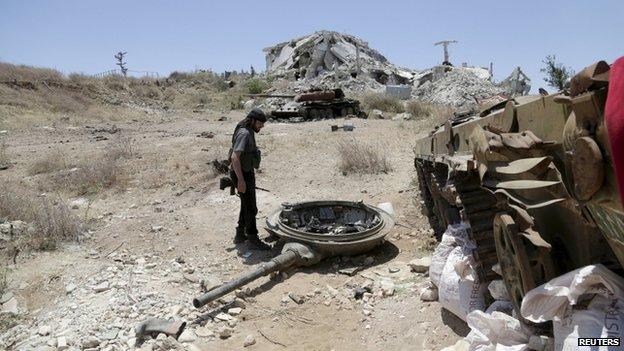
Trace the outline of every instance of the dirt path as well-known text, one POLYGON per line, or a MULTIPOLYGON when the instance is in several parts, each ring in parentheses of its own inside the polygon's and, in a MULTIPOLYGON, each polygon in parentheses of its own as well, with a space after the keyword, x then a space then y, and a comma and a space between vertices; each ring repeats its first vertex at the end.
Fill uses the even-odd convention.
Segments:
MULTIPOLYGON (((123 188, 107 190, 92 197, 90 205, 82 205, 71 211, 91 222, 91 237, 80 244, 66 245, 58 251, 19 257, 17 266, 11 266, 11 289, 29 314, 23 321, 28 328, 15 337, 17 350, 52 344, 61 335, 77 347, 90 338, 96 337, 102 350, 128 349, 133 340, 132 326, 149 316, 173 316, 191 321, 211 310, 193 308, 190 299, 201 291, 197 279, 226 281, 270 257, 244 246, 234 247, 231 242, 239 204, 237 198, 219 190, 217 179, 206 162, 226 155, 234 124, 242 115, 232 112, 227 121, 218 121, 216 115, 186 117, 174 116, 152 123, 141 122, 118 124, 119 128, 133 139, 133 155, 122 165, 129 178, 123 188), (36 333, 43 324, 52 328, 49 335, 41 336, 36 333), (107 281, 109 288, 97 294, 93 287, 107 281), (214 138, 196 137, 203 131, 214 132, 214 138)), ((226 323, 233 325, 233 335, 228 338, 194 336, 195 340, 175 347, 197 350, 240 350, 246 337, 253 334, 255 341, 250 350, 380 350, 436 350, 455 343, 467 330, 454 317, 442 316, 438 303, 421 302, 417 295, 427 277, 409 271, 406 262, 429 253, 432 247, 429 225, 421 215, 412 179, 415 175, 411 145, 416 135, 423 131, 425 122, 380 120, 350 120, 356 127, 354 132, 330 132, 330 124, 343 124, 344 120, 293 124, 269 123, 256 139, 263 152, 261 172, 257 176, 258 185, 272 192, 258 192, 258 225, 264 224, 264 216, 283 202, 320 199, 362 200, 373 205, 384 202, 392 202, 399 225, 394 228, 384 246, 363 257, 330 259, 315 267, 295 270, 273 280, 263 278, 251 284, 252 296, 245 299, 246 307, 234 322, 208 322, 206 326, 190 325, 188 330, 217 332, 226 323), (338 168, 337 143, 346 138, 373 144, 389 158, 393 171, 387 174, 372 175, 342 174, 338 168), (353 299, 353 288, 384 277, 395 283, 393 296, 381 297, 376 290, 367 302, 353 299), (340 270, 368 259, 372 264, 354 276, 341 275, 340 270), (300 306, 287 298, 290 291, 306 298, 300 306)), ((37 160, 60 151, 66 160, 77 160, 89 154, 106 151, 106 147, 117 139, 97 141, 92 128, 58 125, 51 129, 40 128, 12 134, 8 139, 8 151, 18 163, 1 175, 35 187, 45 176, 28 176, 28 169, 37 160)))

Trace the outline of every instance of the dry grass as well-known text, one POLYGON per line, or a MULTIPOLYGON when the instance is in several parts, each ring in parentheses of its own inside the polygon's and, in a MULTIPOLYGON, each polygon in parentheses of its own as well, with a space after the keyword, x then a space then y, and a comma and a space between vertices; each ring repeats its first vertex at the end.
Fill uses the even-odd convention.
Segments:
POLYGON ((365 110, 368 111, 375 109, 380 110, 384 112, 388 112, 399 113, 404 112, 404 108, 403 104, 401 100, 397 98, 384 93, 365 93, 360 99, 363 105, 365 110))
POLYGON ((61 151, 57 150, 47 157, 36 161, 29 167, 28 174, 31 175, 35 175, 55 172, 60 171, 66 169, 67 165, 65 159, 65 157, 61 151))
POLYGON ((7 152, 7 148, 6 143, 4 140, 0 139, 0 167, 8 167, 10 164, 10 159, 7 152))
POLYGON ((113 154, 106 154, 91 158, 86 158, 77 165, 77 170, 65 174, 61 177, 57 179, 57 185, 63 186, 63 188, 78 195, 94 194, 106 189, 116 187, 123 187, 128 181, 127 175, 120 165, 119 159, 113 154))
POLYGON ((367 144, 353 140, 341 141, 338 144, 338 150, 340 159, 339 164, 339 169, 344 173, 359 173, 370 174, 387 173, 393 170, 385 154, 380 153, 380 148, 367 144))
POLYGON ((0 81, 15 81, 13 80, 22 81, 59 81, 63 79, 63 76, 60 72, 53 69, 35 67, 23 65, 16 65, 0 62, 0 81))
POLYGON ((428 117, 432 115, 435 111, 435 107, 429 103, 418 100, 411 100, 406 103, 405 112, 411 113, 413 117, 428 117))
POLYGON ((59 242, 77 240, 82 226, 78 218, 73 216, 65 202, 59 197, 51 194, 41 195, 26 190, 14 184, 4 183, 0 187, 0 216, 12 220, 21 220, 31 225, 32 229, 14 239, 8 253, 12 255, 24 249, 49 250, 56 248, 59 242))
POLYGON ((44 180, 40 181, 39 186, 39 191, 54 191, 61 189, 73 195, 79 196, 95 194, 107 189, 117 188, 122 189, 128 184, 130 171, 124 168, 123 160, 130 157, 134 154, 133 143, 131 138, 121 134, 120 136, 112 140, 108 147, 100 154, 85 156, 77 162, 74 168, 52 173, 44 180))

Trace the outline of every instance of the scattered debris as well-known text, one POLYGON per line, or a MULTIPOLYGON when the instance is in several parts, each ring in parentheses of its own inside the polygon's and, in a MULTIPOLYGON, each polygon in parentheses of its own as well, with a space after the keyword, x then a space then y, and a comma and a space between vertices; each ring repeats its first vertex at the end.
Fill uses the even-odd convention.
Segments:
POLYGON ((331 126, 331 130, 332 132, 337 131, 340 129, 341 129, 344 131, 353 131, 355 128, 356 127, 352 124, 344 124, 343 126, 333 125, 331 126))
POLYGON ((289 298, 293 301, 298 304, 303 304, 304 302, 304 298, 301 296, 292 292, 289 292, 288 295, 289 298))
POLYGON ((204 131, 197 135, 197 137, 206 138, 210 138, 210 139, 214 137, 215 136, 213 132, 208 132, 204 131))
POLYGON ((431 258, 430 256, 426 256, 424 257, 415 259, 409 262, 408 264, 412 272, 419 273, 427 273, 431 264, 431 258))

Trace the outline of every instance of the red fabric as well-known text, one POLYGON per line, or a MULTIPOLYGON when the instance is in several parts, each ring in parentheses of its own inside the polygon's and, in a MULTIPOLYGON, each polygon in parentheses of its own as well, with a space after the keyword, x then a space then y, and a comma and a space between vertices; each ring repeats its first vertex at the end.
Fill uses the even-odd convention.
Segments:
POLYGON ((611 65, 609 73, 609 87, 605 109, 605 118, 612 154, 612 158, 618 184, 621 199, 624 204, 624 57, 620 57, 611 65))

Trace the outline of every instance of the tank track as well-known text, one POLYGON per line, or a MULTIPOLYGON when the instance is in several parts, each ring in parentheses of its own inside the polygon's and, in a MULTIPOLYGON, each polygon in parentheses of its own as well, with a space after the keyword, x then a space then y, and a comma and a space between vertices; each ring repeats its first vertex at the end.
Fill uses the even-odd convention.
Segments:
POLYGON ((462 219, 470 224, 469 238, 477 245, 473 252, 473 256, 475 260, 477 272, 481 281, 488 283, 493 280, 502 278, 490 268, 498 262, 495 242, 493 234, 493 221, 496 214, 501 211, 496 208, 497 201, 494 195, 482 188, 476 177, 470 175, 469 179, 464 180, 455 185, 455 189, 457 193, 456 205, 460 208, 460 214, 462 219))

